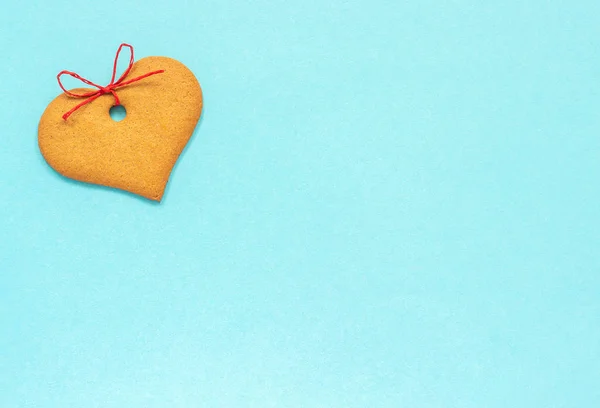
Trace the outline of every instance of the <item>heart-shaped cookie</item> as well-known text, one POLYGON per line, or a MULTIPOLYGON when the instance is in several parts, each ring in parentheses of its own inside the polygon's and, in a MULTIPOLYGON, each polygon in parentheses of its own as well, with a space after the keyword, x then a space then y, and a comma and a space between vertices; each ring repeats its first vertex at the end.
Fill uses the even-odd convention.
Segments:
MULTIPOLYGON (((38 130, 38 139, 40 151, 49 165, 59 173, 75 180, 122 189, 156 201, 161 200, 172 169, 191 136, 200 117, 202 108, 202 91, 194 74, 180 62, 166 57, 146 57, 134 63, 124 80, 141 76, 151 71, 165 70, 158 75, 153 75, 117 89, 118 99, 126 110, 126 117, 117 123, 110 117, 109 110, 116 103, 111 91, 82 106, 64 120, 62 115, 71 110, 82 101, 62 94, 50 103, 41 117, 38 130)), ((75 89, 70 92, 78 93, 98 90, 94 89, 75 89)))

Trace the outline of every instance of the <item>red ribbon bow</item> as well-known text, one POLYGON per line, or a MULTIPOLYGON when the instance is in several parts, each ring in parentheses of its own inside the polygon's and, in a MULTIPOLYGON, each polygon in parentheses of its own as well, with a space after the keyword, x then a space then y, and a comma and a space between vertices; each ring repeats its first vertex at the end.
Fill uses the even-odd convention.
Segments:
POLYGON ((70 115, 83 106, 106 94, 112 94, 115 100, 115 106, 120 105, 120 101, 115 90, 153 75, 165 72, 164 70, 156 70, 126 81, 124 80, 132 69, 134 61, 134 54, 132 45, 123 43, 119 47, 116 54, 114 62, 112 75, 110 83, 104 87, 96 84, 88 80, 73 72, 64 70, 57 75, 59 85, 65 94, 71 97, 78 98, 87 98, 62 116, 65 122, 70 115), (61 81, 61 76, 65 74, 77 79, 88 85, 98 88, 98 90, 79 94, 66 90, 61 81), (129 48, 130 52, 130 59, 128 67, 122 75, 115 82, 118 58, 123 47, 129 48))

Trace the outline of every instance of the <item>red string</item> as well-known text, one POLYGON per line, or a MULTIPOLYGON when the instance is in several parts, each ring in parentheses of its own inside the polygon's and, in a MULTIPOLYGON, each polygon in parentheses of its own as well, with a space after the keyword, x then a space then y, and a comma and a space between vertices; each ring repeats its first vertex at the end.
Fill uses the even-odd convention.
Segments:
POLYGON ((83 106, 106 94, 112 94, 115 100, 115 106, 120 105, 120 101, 115 90, 153 75, 162 73, 166 70, 156 70, 126 81, 124 80, 130 72, 133 66, 134 60, 134 54, 132 45, 123 43, 119 47, 116 54, 113 66, 113 70, 110 83, 104 87, 96 84, 88 80, 73 72, 64 70, 57 75, 57 79, 60 87, 66 95, 76 98, 86 98, 84 100, 62 116, 65 122, 70 115, 83 106), (65 74, 79 80, 88 85, 98 88, 98 90, 78 94, 68 91, 63 85, 61 81, 61 76, 65 74), (130 58, 128 67, 119 78, 115 81, 118 59, 123 46, 129 48, 130 52, 130 58))

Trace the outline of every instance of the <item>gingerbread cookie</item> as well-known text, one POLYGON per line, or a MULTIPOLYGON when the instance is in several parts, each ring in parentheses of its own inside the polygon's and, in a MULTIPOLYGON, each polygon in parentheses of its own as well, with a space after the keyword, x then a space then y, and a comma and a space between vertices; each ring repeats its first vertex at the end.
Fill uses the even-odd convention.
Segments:
POLYGON ((51 102, 41 117, 38 130, 39 148, 47 163, 60 174, 79 181, 122 189, 156 201, 161 200, 172 169, 191 136, 200 117, 202 108, 202 91, 194 74, 182 63, 168 57, 147 57, 133 63, 133 49, 128 44, 122 44, 117 53, 111 83, 105 87, 99 86, 71 72, 63 71, 59 76, 59 83, 65 92, 51 102), (123 46, 131 49, 130 66, 119 79, 115 79, 116 63, 123 46), (94 87, 67 91, 60 81, 60 75, 70 75, 94 87), (116 123, 109 114, 110 107, 121 104, 126 108, 126 118, 116 123))

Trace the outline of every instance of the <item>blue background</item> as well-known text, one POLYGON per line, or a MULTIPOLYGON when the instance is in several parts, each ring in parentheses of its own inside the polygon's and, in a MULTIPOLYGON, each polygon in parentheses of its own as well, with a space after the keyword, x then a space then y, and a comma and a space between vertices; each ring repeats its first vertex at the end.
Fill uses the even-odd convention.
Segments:
POLYGON ((0 408, 43 407, 130 408, 187 407, 600 407, 600 216, 600 104, 599 3, 595 1, 362 0, 246 1, 24 2, 9 0, 0 16, 0 120, 0 408), (174 171, 163 203, 155 204, 125 193, 69 181, 57 175, 45 163, 37 148, 37 123, 45 107, 60 92, 54 77, 62 69, 71 69, 94 81, 108 82, 114 51, 124 41, 135 45, 137 56, 164 55, 179 59, 197 74, 205 94, 204 117, 174 171))

